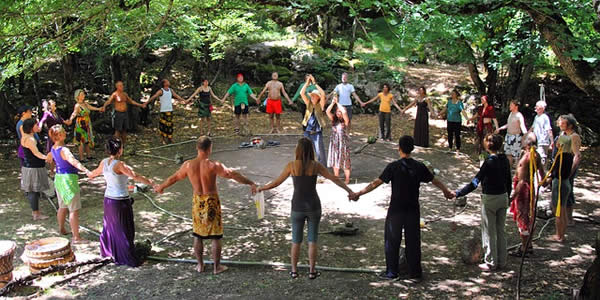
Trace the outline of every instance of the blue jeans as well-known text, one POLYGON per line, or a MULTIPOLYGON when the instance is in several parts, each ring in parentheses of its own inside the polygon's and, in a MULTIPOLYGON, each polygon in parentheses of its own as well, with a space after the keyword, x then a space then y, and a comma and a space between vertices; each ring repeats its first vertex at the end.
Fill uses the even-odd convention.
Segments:
POLYGON ((308 224, 307 239, 309 243, 316 243, 318 239, 319 224, 321 217, 321 212, 319 209, 318 211, 306 212, 302 212, 292 211, 290 219, 291 219, 292 234, 292 242, 298 244, 302 243, 303 239, 303 232, 305 220, 308 224))

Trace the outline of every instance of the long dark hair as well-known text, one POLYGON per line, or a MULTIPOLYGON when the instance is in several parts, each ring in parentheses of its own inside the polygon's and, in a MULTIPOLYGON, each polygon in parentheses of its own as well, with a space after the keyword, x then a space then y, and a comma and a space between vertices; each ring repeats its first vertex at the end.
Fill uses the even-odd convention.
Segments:
POLYGON ((344 123, 343 117, 341 120, 337 115, 338 105, 337 103, 334 103, 332 107, 333 116, 332 121, 332 125, 334 126, 338 123, 344 123))
POLYGON ((305 175, 307 169, 310 163, 312 163, 315 159, 315 153, 312 141, 308 137, 304 137, 299 139, 296 147, 295 154, 295 159, 301 161, 301 166, 300 175, 305 175))

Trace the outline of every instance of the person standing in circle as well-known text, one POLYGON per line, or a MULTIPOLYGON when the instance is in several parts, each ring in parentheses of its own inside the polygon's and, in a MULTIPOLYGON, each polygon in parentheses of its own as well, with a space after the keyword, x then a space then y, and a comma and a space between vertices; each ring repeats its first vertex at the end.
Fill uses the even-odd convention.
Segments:
POLYGON ((198 87, 190 97, 186 100, 186 104, 187 104, 198 95, 199 99, 195 101, 195 104, 198 108, 198 116, 200 119, 201 124, 200 127, 201 132, 203 131, 202 126, 202 122, 206 122, 207 126, 206 136, 213 136, 211 129, 211 117, 213 109, 211 102, 211 97, 219 101, 221 100, 214 93, 212 89, 209 85, 209 81, 205 78, 202 82, 202 86, 198 87))
POLYGON ((379 138, 389 142, 391 142, 391 107, 392 103, 399 111, 403 111, 402 110, 395 101, 394 96, 390 91, 390 87, 386 82, 382 88, 382 92, 379 93, 374 97, 368 101, 361 104, 361 107, 364 107, 377 99, 380 99, 379 112, 378 116, 379 118, 379 138))
POLYGON ((302 124, 305 129, 304 136, 311 140, 315 149, 316 158, 324 167, 327 163, 326 158, 327 157, 324 146, 322 129, 326 124, 323 111, 324 109, 326 100, 324 91, 315 81, 314 76, 308 76, 304 85, 301 91, 301 97, 306 105, 305 116, 302 124), (317 88, 310 93, 310 98, 306 96, 306 90, 311 83, 317 88))
POLYGON ((293 106, 293 103, 285 90, 283 83, 278 80, 278 72, 273 72, 271 81, 267 82, 263 90, 259 94, 257 98, 257 105, 262 97, 262 96, 268 89, 268 97, 266 107, 266 113, 270 115, 270 121, 271 129, 270 133, 278 133, 282 130, 280 122, 280 117, 282 112, 282 108, 281 95, 285 96, 290 106, 293 106), (276 119, 276 125, 274 122, 274 116, 276 119))
POLYGON ((460 151, 461 145, 461 132, 462 122, 461 113, 468 120, 465 110, 464 112, 464 105, 460 98, 460 93, 456 90, 451 91, 451 98, 443 109, 437 116, 441 116, 447 112, 447 125, 448 143, 450 151, 452 151, 454 145, 456 145, 456 152, 460 151))
POLYGON ((160 121, 159 128, 161 139, 163 144, 169 144, 173 142, 174 123, 173 122, 173 97, 180 101, 184 102, 186 101, 177 94, 174 90, 170 88, 170 82, 166 79, 162 79, 162 88, 155 93, 143 106, 145 108, 159 97, 160 105, 160 121))
POLYGON ((352 190, 337 177, 333 175, 321 164, 315 160, 315 154, 313 146, 313 142, 309 138, 303 137, 298 141, 295 152, 295 160, 288 163, 278 178, 263 186, 257 189, 259 193, 277 187, 282 183, 290 176, 292 176, 294 188, 291 204, 292 208, 290 217, 292 232, 291 265, 290 277, 295 280, 298 276, 297 264, 299 259, 300 251, 303 238, 303 232, 304 224, 307 223, 308 227, 307 233, 308 245, 309 269, 308 279, 315 279, 320 276, 320 272, 316 271, 315 267, 317 258, 317 245, 320 221, 321 219, 321 202, 316 189, 317 180, 317 176, 320 175, 330 180, 337 185, 347 191, 350 197, 354 197, 352 190))
POLYGON ((498 123, 493 105, 489 101, 488 97, 484 94, 481 98, 481 104, 478 108, 477 113, 473 117, 468 120, 471 121, 478 119, 477 123, 476 128, 478 139, 478 155, 481 155, 482 151, 485 148, 483 144, 484 138, 489 134, 493 134, 495 129, 493 128, 498 128, 498 123))
POLYGON ((94 133, 92 128, 92 124, 90 116, 90 111, 104 111, 104 107, 98 108, 87 103, 85 99, 86 94, 83 90, 79 89, 74 92, 74 97, 76 101, 72 115, 66 122, 71 123, 75 120, 75 133, 74 140, 77 145, 78 143, 79 156, 79 160, 86 163, 86 159, 93 159, 90 149, 94 147, 94 133), (84 151, 85 149, 86 156, 84 156, 84 151))
POLYGON ((56 111, 56 102, 53 100, 43 101, 43 107, 44 113, 42 117, 37 126, 41 129, 45 124, 48 130, 48 134, 46 144, 46 149, 45 153, 48 154, 53 145, 53 141, 50 137, 49 130, 55 125, 60 124, 71 125, 71 122, 69 120, 65 121, 56 111))
POLYGON ((32 212, 33 220, 43 220, 49 218, 40 212, 39 207, 39 201, 42 192, 47 191, 50 187, 47 172, 45 165, 46 156, 40 150, 40 146, 34 135, 34 127, 37 127, 35 119, 29 118, 24 121, 22 125, 22 131, 21 144, 23 151, 23 161, 21 169, 21 188, 25 193, 29 201, 32 212))
POLYGON ((111 137, 107 140, 106 149, 110 157, 103 159, 95 170, 88 174, 90 180, 102 174, 106 182, 106 188, 104 196, 104 207, 103 228, 100 237, 100 253, 102 257, 112 257, 116 265, 127 265, 133 267, 139 266, 141 262, 134 252, 135 224, 132 205, 134 201, 132 197, 130 197, 128 189, 128 179, 131 178, 136 181, 152 186, 157 187, 152 181, 143 176, 136 173, 130 166, 119 160, 123 153, 123 144, 119 138, 111 137))
POLYGON ((354 86, 348 82, 348 74, 344 72, 341 76, 342 83, 338 84, 330 95, 331 96, 334 92, 338 97, 338 101, 340 105, 344 106, 348 115, 350 121, 349 128, 351 125, 352 116, 352 112, 353 106, 351 96, 361 105, 364 104, 356 93, 354 86))
POLYGON ((125 143, 126 145, 127 131, 129 128, 129 123, 128 104, 134 105, 142 108, 145 106, 135 101, 124 92, 124 85, 122 81, 116 81, 115 86, 116 90, 111 95, 107 101, 103 104, 102 111, 104 111, 107 106, 114 102, 114 106, 113 127, 115 131, 114 136, 118 138, 122 141, 124 147, 125 143))
POLYGON ((429 147, 429 112, 433 110, 432 104, 430 100, 427 96, 425 87, 420 87, 417 96, 413 102, 403 109, 402 113, 404 113, 413 106, 417 106, 417 111, 414 128, 414 145, 422 147, 429 147))
POLYGON ((329 147, 328 155, 327 166, 333 168, 334 174, 338 178, 340 169, 343 169, 345 176, 345 183, 349 185, 351 169, 350 148, 350 142, 347 130, 349 119, 344 107, 344 106, 337 104, 337 97, 334 96, 333 100, 326 110, 326 113, 329 119, 332 123, 332 130, 329 147))
POLYGON ((235 127, 234 131, 238 134, 250 134, 248 127, 248 121, 247 119, 249 111, 248 104, 248 97, 252 97, 256 102, 259 99, 254 95, 252 90, 248 84, 244 82, 244 78, 243 74, 239 73, 236 77, 236 83, 233 84, 226 93, 221 100, 223 104, 229 95, 235 96, 232 102, 234 110, 235 119, 235 127), (243 123, 243 128, 240 129, 240 115, 243 123))

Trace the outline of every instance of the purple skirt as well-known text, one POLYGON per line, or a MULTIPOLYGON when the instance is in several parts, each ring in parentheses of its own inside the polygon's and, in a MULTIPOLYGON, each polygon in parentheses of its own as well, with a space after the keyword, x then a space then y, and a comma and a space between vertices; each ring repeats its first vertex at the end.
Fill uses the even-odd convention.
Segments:
POLYGON ((100 238, 100 248, 102 257, 112 257, 116 265, 126 265, 135 267, 140 265, 134 254, 134 240, 135 234, 133 210, 132 207, 133 201, 132 197, 126 200, 116 200, 106 197, 104 199, 104 208, 103 229, 100 238))

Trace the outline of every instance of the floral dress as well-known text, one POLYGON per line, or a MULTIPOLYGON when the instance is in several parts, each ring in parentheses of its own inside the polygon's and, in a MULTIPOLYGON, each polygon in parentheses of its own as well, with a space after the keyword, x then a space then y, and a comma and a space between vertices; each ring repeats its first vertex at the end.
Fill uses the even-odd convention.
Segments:
POLYGON ((344 123, 340 122, 332 126, 327 164, 328 167, 344 169, 351 169, 350 150, 350 144, 349 137, 346 131, 346 127, 344 123))
POLYGON ((83 144, 87 144, 91 147, 94 147, 94 136, 90 116, 90 110, 80 104, 80 112, 76 118, 74 143, 79 144, 77 145, 83 144))

